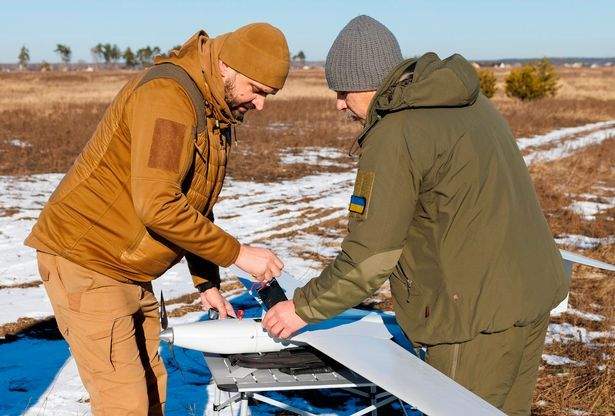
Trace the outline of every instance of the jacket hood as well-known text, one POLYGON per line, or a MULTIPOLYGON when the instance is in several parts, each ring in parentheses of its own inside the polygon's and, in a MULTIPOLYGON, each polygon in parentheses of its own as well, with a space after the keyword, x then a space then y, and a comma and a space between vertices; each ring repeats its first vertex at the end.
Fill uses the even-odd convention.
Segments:
POLYGON ((183 44, 180 49, 172 50, 168 56, 163 55, 159 56, 154 59, 154 64, 167 63, 171 63, 179 66, 187 72, 197 85, 202 94, 206 97, 210 95, 208 87, 203 76, 203 71, 200 62, 201 62, 199 54, 199 43, 202 37, 208 40, 208 36, 205 31, 201 30, 196 33, 183 44))
POLYGON ((233 124, 236 122, 224 98, 224 87, 221 75, 214 64, 211 61, 217 62, 220 47, 227 35, 222 35, 216 38, 210 38, 205 31, 201 30, 197 32, 182 45, 180 49, 172 50, 168 56, 159 56, 154 61, 155 64, 166 63, 171 63, 179 66, 185 70, 194 81, 208 103, 212 105, 212 110, 216 118, 220 121, 227 124, 233 124), (203 56, 202 44, 209 45, 207 56, 203 56), (212 54, 213 52, 214 56, 208 56, 212 54))
POLYGON ((435 53, 429 52, 417 59, 410 59, 402 62, 391 71, 376 93, 370 104, 364 129, 357 138, 349 153, 354 153, 356 143, 361 146, 366 135, 378 120, 388 113, 413 108, 461 107, 474 104, 480 91, 480 84, 478 76, 472 65, 459 54, 455 54, 441 61, 435 53))
POLYGON ((367 125, 371 124, 376 118, 390 112, 411 108, 450 107, 460 107, 470 105, 474 103, 480 91, 479 79, 473 66, 458 53, 442 60, 434 53, 430 52, 417 59, 406 60, 393 69, 377 92, 370 106, 367 125))

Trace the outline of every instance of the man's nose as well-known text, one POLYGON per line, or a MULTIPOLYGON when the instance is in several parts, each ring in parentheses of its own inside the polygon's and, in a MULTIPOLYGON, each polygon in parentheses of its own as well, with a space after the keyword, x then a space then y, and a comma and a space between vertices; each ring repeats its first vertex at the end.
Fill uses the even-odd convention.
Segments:
POLYGON ((336 107, 338 111, 342 111, 346 109, 347 109, 346 101, 342 99, 337 99, 336 102, 336 107))
POLYGON ((265 98, 261 96, 257 96, 252 102, 255 108, 255 109, 259 111, 263 109, 264 107, 265 98))

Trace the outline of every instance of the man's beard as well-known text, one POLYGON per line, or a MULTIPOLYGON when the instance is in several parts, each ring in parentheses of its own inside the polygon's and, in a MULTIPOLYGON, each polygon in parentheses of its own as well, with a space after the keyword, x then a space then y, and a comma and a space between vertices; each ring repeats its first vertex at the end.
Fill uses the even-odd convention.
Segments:
POLYGON ((348 108, 345 112, 345 116, 349 122, 358 122, 363 125, 365 124, 365 120, 356 115, 354 112, 349 109, 348 108))
POLYGON ((235 91, 235 78, 229 79, 225 79, 224 84, 225 100, 229 107, 233 116, 237 122, 243 122, 245 112, 240 111, 239 108, 242 105, 237 101, 235 91))

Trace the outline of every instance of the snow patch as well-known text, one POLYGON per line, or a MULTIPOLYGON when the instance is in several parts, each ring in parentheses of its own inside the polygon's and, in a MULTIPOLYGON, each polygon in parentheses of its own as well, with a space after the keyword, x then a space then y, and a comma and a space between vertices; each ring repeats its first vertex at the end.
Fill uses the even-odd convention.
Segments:
POLYGON ((557 356, 559 355, 542 354, 542 359, 546 364, 554 366, 565 365, 579 365, 579 363, 567 357, 557 356))
POLYGON ((555 142, 560 141, 571 136, 594 130, 603 129, 615 126, 615 120, 593 123, 580 126, 560 129, 548 133, 543 135, 538 135, 527 138, 521 138, 517 139, 517 143, 521 151, 530 147, 536 147, 555 142))
POLYGON ((352 160, 348 155, 335 148, 323 147, 306 147, 304 148, 291 150, 287 150, 281 153, 280 158, 280 162, 283 164, 304 164, 322 166, 329 166, 348 167, 352 160))
POLYGON ((6 140, 4 142, 12 146, 22 148, 27 148, 32 147, 32 144, 28 142, 26 142, 17 138, 12 138, 14 139, 6 140))
POLYGON ((556 244, 564 246, 572 246, 581 249, 592 249, 600 245, 609 245, 615 243, 615 236, 610 236, 602 238, 583 236, 585 235, 569 234, 554 238, 556 244))
POLYGON ((600 198, 600 201, 593 201, 589 200, 577 201, 573 202, 569 207, 569 209, 578 214, 584 219, 590 221, 595 220, 595 216, 601 212, 605 211, 615 206, 615 197, 610 197, 606 198, 600 198))
POLYGON ((559 324, 554 323, 549 324, 545 341, 546 344, 551 344, 554 342, 560 343, 577 342, 588 344, 592 343, 595 339, 602 338, 615 338, 615 326, 609 331, 589 331, 583 327, 573 325, 569 323, 565 323, 559 324))
POLYGON ((581 311, 573 308, 568 308, 565 312, 570 315, 573 315, 581 318, 587 320, 597 322, 601 322, 605 320, 605 317, 602 315, 581 311))
POLYGON ((615 136, 615 128, 607 128, 609 129, 595 131, 587 135, 578 137, 574 139, 560 143, 546 150, 538 150, 531 152, 524 156, 524 159, 527 165, 529 165, 537 161, 544 162, 566 157, 583 148, 592 145, 600 143, 615 136))

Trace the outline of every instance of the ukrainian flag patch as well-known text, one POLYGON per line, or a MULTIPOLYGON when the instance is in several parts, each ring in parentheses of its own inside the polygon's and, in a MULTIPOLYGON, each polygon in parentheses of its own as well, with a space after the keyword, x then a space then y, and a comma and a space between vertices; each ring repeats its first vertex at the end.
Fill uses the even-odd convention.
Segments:
POLYGON ((362 215, 364 213, 366 205, 366 198, 361 196, 353 195, 352 194, 349 207, 349 211, 358 214, 362 215))

